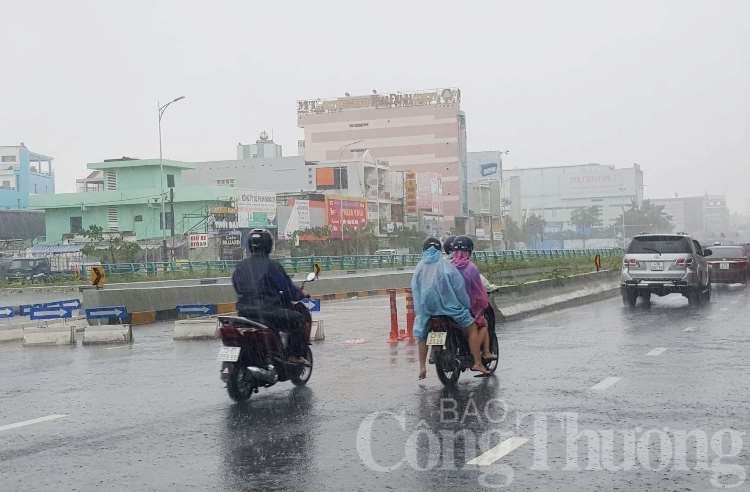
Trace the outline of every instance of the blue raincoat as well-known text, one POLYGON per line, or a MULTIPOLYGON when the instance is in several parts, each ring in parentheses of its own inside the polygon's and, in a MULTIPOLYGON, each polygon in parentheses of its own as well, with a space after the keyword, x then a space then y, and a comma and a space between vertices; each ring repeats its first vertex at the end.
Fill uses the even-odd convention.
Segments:
POLYGON ((415 337, 421 340, 427 340, 427 324, 430 317, 437 316, 450 316, 461 328, 468 328, 474 321, 470 311, 471 302, 467 293, 463 276, 450 262, 443 257, 442 252, 434 248, 430 248, 422 254, 422 258, 415 270, 411 283, 415 312, 414 333, 415 337))

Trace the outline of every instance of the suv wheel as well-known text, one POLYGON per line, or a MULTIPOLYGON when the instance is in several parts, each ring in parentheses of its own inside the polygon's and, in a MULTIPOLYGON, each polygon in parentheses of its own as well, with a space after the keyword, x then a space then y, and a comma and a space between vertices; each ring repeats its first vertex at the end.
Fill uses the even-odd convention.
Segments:
POLYGON ((622 294, 623 304, 628 307, 635 307, 637 302, 638 295, 635 290, 627 290, 622 294))
POLYGON ((700 303, 702 296, 703 298, 703 294, 700 290, 700 286, 692 289, 688 291, 686 296, 688 300, 688 304, 691 306, 698 306, 700 303))
POLYGON ((703 294, 703 302, 708 303, 710 302, 711 298, 712 285, 710 281, 709 281, 703 294))

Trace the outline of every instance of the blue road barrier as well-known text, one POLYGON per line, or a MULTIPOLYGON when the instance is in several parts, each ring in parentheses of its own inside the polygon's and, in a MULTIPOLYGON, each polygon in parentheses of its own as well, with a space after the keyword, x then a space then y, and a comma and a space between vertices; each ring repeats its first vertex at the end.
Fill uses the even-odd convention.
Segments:
POLYGON ((102 307, 90 308, 85 310, 87 319, 117 318, 121 320, 127 318, 128 314, 127 310, 125 306, 106 306, 102 307))
POLYGON ((61 307, 40 307, 36 308, 32 308, 30 314, 30 320, 46 320, 55 319, 72 318, 72 309, 61 307))

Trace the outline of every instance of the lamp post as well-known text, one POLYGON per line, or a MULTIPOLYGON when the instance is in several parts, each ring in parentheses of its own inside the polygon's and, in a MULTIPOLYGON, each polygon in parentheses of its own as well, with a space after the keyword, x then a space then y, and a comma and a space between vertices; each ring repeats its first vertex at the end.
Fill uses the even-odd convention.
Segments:
MULTIPOLYGON (((337 167, 339 174, 339 184, 342 180, 341 160, 344 149, 363 141, 361 139, 349 143, 344 145, 339 148, 339 152, 337 162, 337 167)), ((343 226, 343 198, 340 198, 340 209, 339 216, 341 239, 343 244, 344 235, 343 226)), ((341 192, 341 190, 338 191, 341 192)), ((347 182, 348 182, 348 177, 347 182)))
MULTIPOLYGON (((181 96, 174 99, 162 106, 157 100, 158 114, 159 153, 160 171, 160 190, 161 212, 161 218, 160 223, 162 231, 162 259, 164 262, 168 261, 166 237, 166 228, 165 203, 164 180, 163 155, 162 150, 162 139, 161 122, 165 111, 170 105, 185 98, 185 96, 181 96)), ((172 217, 172 221, 174 221, 174 217, 172 217)))
MULTIPOLYGON (((377 227, 376 231, 378 236, 380 235, 380 198, 379 187, 380 183, 379 174, 378 162, 379 161, 375 160, 376 186, 376 199, 377 221, 377 227)), ((369 149, 366 149, 361 158, 361 162, 364 176, 365 156, 368 155, 373 159, 373 156, 369 149)), ((365 188, 367 186, 366 180, 363 179, 365 188)), ((367 202, 367 194, 365 189, 364 194, 367 202)))

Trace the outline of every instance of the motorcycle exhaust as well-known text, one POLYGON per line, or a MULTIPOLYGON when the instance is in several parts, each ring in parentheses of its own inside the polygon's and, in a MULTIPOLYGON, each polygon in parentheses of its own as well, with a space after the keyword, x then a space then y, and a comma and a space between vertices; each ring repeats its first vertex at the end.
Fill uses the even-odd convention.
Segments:
POLYGON ((267 369, 263 369, 258 367, 252 366, 246 368, 252 374, 254 378, 261 382, 265 384, 275 384, 278 380, 278 375, 273 365, 269 365, 267 369))

